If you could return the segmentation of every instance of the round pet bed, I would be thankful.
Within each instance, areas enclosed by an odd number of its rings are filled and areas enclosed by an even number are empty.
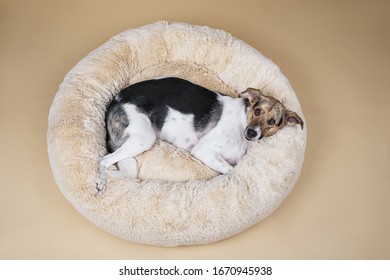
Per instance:
[[[66,76],[55,97],[49,115],[48,138],[48,153],[55,180],[65,196],[79,212],[96,225],[121,238],[134,242],[159,246],[191,245],[212,243],[232,236],[245,230],[264,219],[276,209],[292,189],[300,173],[306,144],[306,127],[302,130],[297,126],[285,128],[274,135],[255,144],[244,158],[236,165],[232,174],[218,175],[186,152],[160,141],[151,149],[138,157],[139,179],[108,178],[107,189],[103,195],[95,196],[99,161],[107,153],[104,117],[108,104],[121,89],[140,81],[159,77],[174,76],[186,79],[212,90],[235,96],[249,87],[261,89],[264,94],[273,96],[283,101],[287,108],[296,112],[304,119],[298,100],[289,82],[274,63],[243,42],[220,30],[180,23],[157,22],[143,27],[126,31],[115,36],[81,60]]]

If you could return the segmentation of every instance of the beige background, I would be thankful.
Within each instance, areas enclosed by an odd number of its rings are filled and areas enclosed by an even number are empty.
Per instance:
[[[389,131],[390,87],[390,6],[388,1],[202,1],[149,1],[12,1],[0,1],[0,176],[0,259],[7,259],[167,259],[390,259],[390,135]],[[247,42],[279,65],[292,84],[302,105],[309,129],[306,157],[301,176],[293,191],[277,211],[266,220],[247,231],[234,237],[211,245],[173,248],[158,248],[125,242],[101,230],[82,217],[66,200],[55,185],[47,158],[46,137],[48,111],[58,86],[69,69],[89,52],[119,32],[162,19],[172,21],[182,21],[222,29]]]

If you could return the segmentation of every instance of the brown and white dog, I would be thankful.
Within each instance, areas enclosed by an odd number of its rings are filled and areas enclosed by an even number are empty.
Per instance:
[[[216,93],[188,81],[177,78],[164,78],[141,82],[130,86],[121,91],[111,103],[106,113],[107,142],[109,153],[101,159],[99,171],[100,177],[96,187],[99,192],[105,190],[108,168],[114,164],[118,164],[119,170],[114,176],[122,176],[137,177],[137,164],[134,157],[151,148],[155,141],[159,138],[187,151],[211,168],[222,174],[231,173],[234,165],[246,154],[248,149],[253,142],[272,135],[284,127],[300,124],[303,129],[303,120],[294,112],[287,110],[281,102],[270,96],[265,96],[258,89],[249,88],[236,98]]]

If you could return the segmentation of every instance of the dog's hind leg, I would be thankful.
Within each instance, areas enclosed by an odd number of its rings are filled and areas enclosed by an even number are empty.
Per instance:
[[[143,132],[144,133],[130,134],[127,140],[123,143],[121,147],[114,152],[103,157],[100,162],[99,169],[100,176],[96,187],[99,193],[100,192],[104,191],[106,187],[107,175],[107,169],[112,165],[120,162],[120,168],[131,168],[131,170],[125,172],[126,174],[133,175],[132,177],[136,177],[137,173],[137,169],[136,162],[134,157],[151,148],[155,142],[156,138],[156,135],[153,128],[151,126],[147,130],[145,126]]]

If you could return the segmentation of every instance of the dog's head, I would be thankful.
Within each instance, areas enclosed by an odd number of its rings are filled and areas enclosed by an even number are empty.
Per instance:
[[[246,98],[248,101],[247,122],[248,124],[245,130],[245,138],[250,141],[255,141],[272,135],[286,126],[292,126],[300,123],[302,130],[304,124],[301,118],[294,112],[286,109],[284,105],[278,100],[270,96],[263,95],[260,90],[251,88],[249,88],[241,93],[239,97]]]

